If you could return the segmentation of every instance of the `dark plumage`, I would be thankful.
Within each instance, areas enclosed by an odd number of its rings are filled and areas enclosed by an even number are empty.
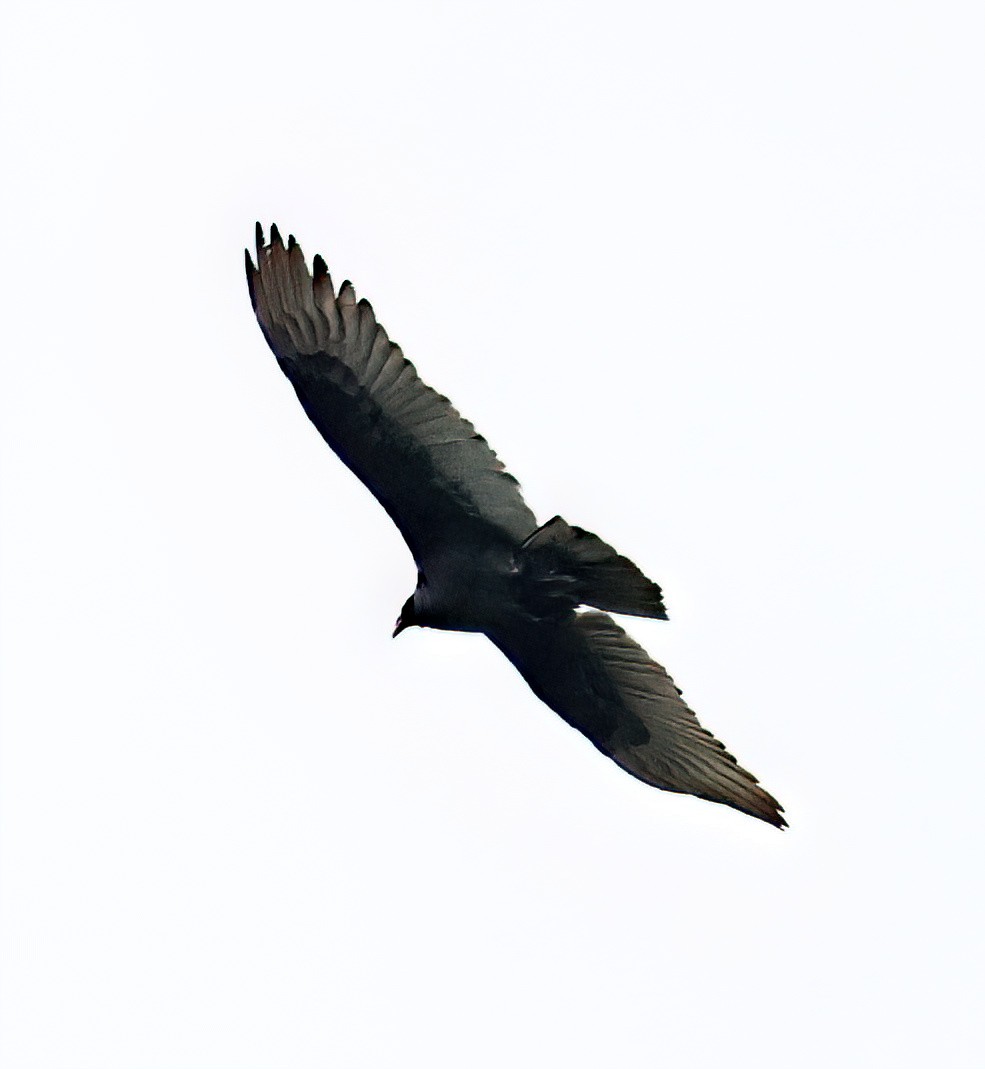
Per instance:
[[[417,587],[402,609],[394,634],[413,625],[484,633],[505,654],[540,698],[622,768],[650,785],[723,803],[782,828],[782,808],[698,721],[666,673],[605,612],[667,619],[659,587],[599,537],[555,517],[539,528],[515,481],[483,439],[446,399],[424,384],[347,280],[336,293],[324,259],[315,256],[312,275],[292,234],[286,248],[275,225],[268,246],[257,223],[256,267],[247,251],[246,270],[253,307],[265,337],[312,422],[332,448],[375,495],[405,538],[420,571]],[[605,611],[577,612],[582,605]]]

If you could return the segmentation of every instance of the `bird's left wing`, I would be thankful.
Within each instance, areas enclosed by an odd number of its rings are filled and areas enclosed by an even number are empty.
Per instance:
[[[267,246],[257,224],[257,266],[246,252],[246,270],[251,298],[261,329],[308,415],[325,440],[379,500],[402,533],[419,565],[446,544],[465,545],[501,538],[518,544],[536,527],[535,517],[523,501],[518,485],[487,444],[445,398],[423,383],[398,346],[391,342],[366,299],[358,300],[351,284],[345,281],[337,294],[323,259],[316,255],[311,275],[299,245],[290,237],[286,248],[275,226]]]

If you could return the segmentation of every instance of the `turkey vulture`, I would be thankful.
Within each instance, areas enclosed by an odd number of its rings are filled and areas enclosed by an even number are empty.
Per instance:
[[[347,280],[336,292],[323,258],[315,255],[312,274],[293,235],[285,246],[275,225],[268,245],[256,224],[256,267],[247,249],[246,270],[251,299],[261,330],[312,423],[339,457],[373,493],[403,535],[418,567],[417,587],[402,609],[393,635],[412,625],[484,633],[516,667],[536,695],[624,770],[650,785],[724,804],[781,828],[786,826],[781,807],[699,722],[666,672],[606,614],[615,613],[666,619],[660,588],[599,537],[556,516],[539,527],[517,484],[485,441],[445,398],[426,385]]]

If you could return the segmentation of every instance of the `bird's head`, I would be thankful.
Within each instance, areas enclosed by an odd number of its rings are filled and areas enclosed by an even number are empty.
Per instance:
[[[402,631],[409,627],[419,625],[414,603],[414,595],[411,595],[405,603],[396,622],[395,628],[393,632],[393,638],[397,637]]]

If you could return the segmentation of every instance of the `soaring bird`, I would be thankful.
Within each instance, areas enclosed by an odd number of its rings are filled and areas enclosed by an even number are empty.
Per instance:
[[[339,457],[371,491],[400,530],[418,567],[417,587],[401,609],[393,636],[412,626],[483,633],[504,653],[536,695],[624,770],[651,786],[718,802],[783,828],[782,808],[698,721],[665,670],[616,624],[608,613],[667,619],[660,588],[601,538],[556,516],[539,527],[517,484],[485,441],[445,398],[426,385],[347,280],[336,291],[322,256],[315,255],[311,273],[293,234],[285,245],[275,225],[267,245],[259,222],[256,228],[256,266],[246,250],[246,275],[259,326],[312,423]]]

